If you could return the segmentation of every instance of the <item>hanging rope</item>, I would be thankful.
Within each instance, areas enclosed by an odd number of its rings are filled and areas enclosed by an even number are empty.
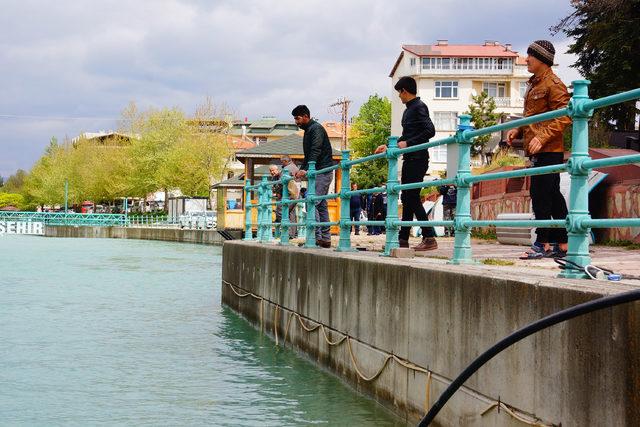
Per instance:
[[[498,401],[492,404],[481,413],[481,416],[483,416],[487,413],[495,408],[501,408],[511,416],[516,419],[523,423],[533,426],[540,427],[553,427],[553,425],[544,423],[536,419],[536,420],[527,419],[513,411],[510,407],[502,402]]]
[[[224,284],[228,285],[237,297],[244,298],[250,296],[260,301],[260,318],[261,332],[263,328],[263,306],[264,300],[274,306],[274,333],[277,346],[278,345],[277,322],[277,315],[279,308],[289,312],[289,317],[286,324],[283,345],[286,344],[291,322],[295,315],[302,329],[309,333],[321,330],[326,343],[331,346],[336,346],[346,341],[349,354],[352,365],[359,378],[367,382],[373,381],[379,377],[387,366],[391,359],[409,370],[422,373],[426,375],[425,390],[425,412],[429,411],[432,380],[436,379],[445,384],[450,384],[452,381],[436,377],[431,371],[393,354],[387,353],[381,366],[374,375],[370,376],[365,375],[360,368],[352,347],[351,340],[357,341],[366,346],[370,346],[352,338],[345,333],[331,329],[323,324],[307,318],[303,321],[303,316],[276,303],[265,299],[250,292],[237,291],[233,285],[227,281],[221,280]],[[532,426],[545,427],[553,427],[555,424],[546,424],[536,418],[531,419],[532,416],[509,406],[502,402],[482,397],[479,393],[468,391],[463,387],[461,391],[478,400],[491,404],[479,415],[483,416],[490,411],[496,408],[501,408],[509,415],[515,419]],[[327,333],[327,329],[334,333],[342,335],[337,341],[331,341]],[[310,323],[314,323],[315,327],[305,324],[305,320]]]

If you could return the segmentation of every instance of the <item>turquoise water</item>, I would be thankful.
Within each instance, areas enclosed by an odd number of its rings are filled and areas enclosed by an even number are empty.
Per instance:
[[[103,239],[60,239],[0,235],[0,425],[290,425],[313,424],[336,425],[402,425],[399,421],[374,402],[358,395],[334,377],[322,371],[290,350],[279,348],[234,313],[220,305],[221,248],[161,242]]]

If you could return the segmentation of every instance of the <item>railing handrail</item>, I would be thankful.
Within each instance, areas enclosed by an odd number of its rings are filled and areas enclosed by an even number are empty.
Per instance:
[[[569,104],[563,108],[479,129],[472,129],[469,115],[461,115],[458,130],[455,135],[403,148],[397,148],[397,137],[390,137],[386,152],[350,160],[350,152],[343,149],[340,163],[315,171],[315,162],[309,162],[307,197],[290,200],[286,184],[292,179],[284,169],[281,179],[268,182],[264,176],[261,182],[253,185],[247,180],[245,187],[245,240],[252,240],[252,210],[258,209],[258,239],[263,242],[271,240],[272,215],[271,206],[282,205],[281,244],[288,244],[287,230],[290,225],[287,213],[290,207],[304,202],[307,208],[305,248],[315,247],[313,227],[320,225],[337,225],[341,228],[337,251],[351,251],[350,232],[352,226],[369,225],[383,225],[388,227],[384,254],[389,255],[393,249],[399,247],[398,230],[400,226],[417,225],[453,225],[455,230],[454,253],[451,264],[473,263],[470,237],[471,227],[497,226],[510,227],[535,226],[549,228],[565,227],[569,233],[569,247],[567,259],[578,265],[590,264],[588,236],[590,228],[640,226],[640,218],[592,219],[589,214],[586,186],[589,171],[596,168],[612,167],[640,162],[640,154],[593,160],[588,155],[588,121],[595,109],[640,98],[640,88],[593,100],[588,97],[588,80],[575,80],[573,84],[574,92]],[[558,118],[568,116],[573,119],[572,156],[566,163],[539,167],[472,175],[470,168],[470,152],[473,138]],[[471,218],[471,186],[479,182],[565,172],[571,175],[569,211],[566,219],[534,220],[475,220]],[[398,217],[398,195],[401,190],[424,188],[452,184],[458,187],[456,219],[440,221],[401,221]],[[453,178],[404,184],[398,182],[398,159],[400,155],[456,143],[459,151],[457,173]],[[380,192],[387,192],[387,216],[385,221],[351,221],[349,210],[349,199],[355,195],[373,194]],[[383,158],[388,162],[388,176],[386,185],[367,189],[350,190],[350,171],[353,166]],[[342,170],[340,192],[315,196],[315,178],[318,174]],[[340,221],[315,222],[315,202],[340,198]],[[567,268],[560,274],[564,277],[585,278],[584,271]],[[272,186],[283,184],[281,201],[272,201]],[[250,203],[252,192],[258,192],[258,203]]]

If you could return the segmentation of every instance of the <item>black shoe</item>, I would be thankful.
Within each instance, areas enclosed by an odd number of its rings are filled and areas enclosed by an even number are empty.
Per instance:
[[[331,242],[329,239],[328,241],[322,240],[316,240],[316,245],[322,248],[331,248]]]

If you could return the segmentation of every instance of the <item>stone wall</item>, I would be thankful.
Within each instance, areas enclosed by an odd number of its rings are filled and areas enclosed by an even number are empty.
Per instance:
[[[417,422],[425,414],[427,387],[429,383],[429,404],[433,404],[445,387],[477,356],[496,342],[522,326],[565,308],[609,294],[634,289],[629,285],[588,281],[530,278],[523,274],[477,266],[451,266],[433,259],[434,264],[386,258],[364,253],[342,253],[235,241],[224,243],[222,302],[271,335],[277,330],[280,345],[290,345],[309,356],[316,364],[329,370],[410,422]],[[438,426],[522,426],[507,411],[485,410],[499,400],[523,413],[533,414],[543,422],[566,426],[628,426],[640,424],[640,304],[634,303],[580,317],[545,330],[524,340],[500,354],[467,381],[465,390],[457,392],[437,418]],[[321,328],[307,333],[292,312],[301,314],[307,329],[322,323],[331,341],[337,341],[345,334],[352,338],[352,352],[363,375],[372,375],[380,369],[387,355],[391,354],[432,372],[430,384],[427,374],[410,370],[391,359],[376,380],[366,382],[357,374],[345,341],[334,346],[327,344]],[[248,296],[246,292],[253,293],[264,301]]]
[[[179,242],[220,245],[226,240],[215,230],[197,230],[162,228],[122,227],[66,226],[45,226],[45,236],[50,237],[98,238],[111,238],[132,239],[155,240]]]

